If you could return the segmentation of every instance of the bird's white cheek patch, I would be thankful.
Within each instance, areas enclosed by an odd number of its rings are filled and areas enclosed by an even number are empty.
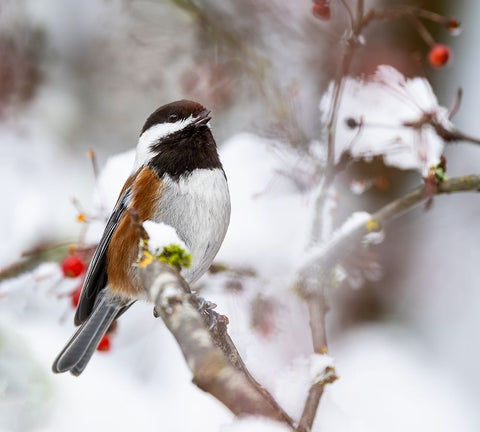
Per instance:
[[[142,133],[139,139],[136,150],[136,157],[133,171],[135,172],[141,167],[147,164],[155,154],[152,150],[153,145],[170,134],[177,132],[181,130],[193,121],[193,117],[191,116],[188,118],[172,123],[163,123],[154,125]]]

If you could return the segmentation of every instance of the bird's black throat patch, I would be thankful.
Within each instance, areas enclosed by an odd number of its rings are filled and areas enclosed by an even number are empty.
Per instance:
[[[171,134],[161,139],[156,143],[152,145],[152,150],[155,154],[147,165],[156,173],[160,179],[165,173],[177,181],[180,176],[193,172],[196,169],[213,169],[222,167],[218,154],[215,141],[209,127],[202,124],[192,124],[177,132]]]

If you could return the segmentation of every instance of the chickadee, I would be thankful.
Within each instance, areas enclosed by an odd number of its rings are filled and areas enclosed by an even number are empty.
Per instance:
[[[76,325],[81,325],[55,360],[52,368],[55,374],[68,371],[77,376],[82,373],[104,334],[115,319],[137,300],[145,298],[134,263],[138,258],[140,234],[130,220],[128,209],[135,208],[141,222],[151,220],[173,226],[190,251],[192,258],[190,267],[182,269],[181,275],[192,284],[209,268],[225,236],[230,218],[230,200],[227,182],[217,151],[216,144],[209,125],[210,112],[197,102],[181,100],[160,107],[149,116],[142,129],[136,150],[136,157],[133,170],[123,187],[89,266],[81,293],[74,320]]]

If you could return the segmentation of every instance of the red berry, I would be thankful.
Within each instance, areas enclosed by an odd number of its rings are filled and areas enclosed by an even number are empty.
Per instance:
[[[320,3],[315,3],[312,8],[312,12],[315,17],[324,20],[328,20],[331,18],[331,14],[330,7],[328,3],[329,2],[324,2]]]
[[[75,254],[71,254],[64,259],[61,264],[61,268],[63,272],[64,276],[68,277],[73,278],[77,277],[85,271],[86,267],[83,261],[79,256]]]
[[[459,34],[461,30],[460,25],[461,25],[459,20],[453,17],[449,18],[448,18],[445,24],[446,27],[452,34],[457,35]]]
[[[103,351],[105,352],[110,350],[111,349],[111,345],[110,338],[106,333],[102,338],[97,348],[98,351]]]
[[[379,190],[381,191],[385,191],[389,189],[390,185],[390,183],[387,177],[382,175],[373,178],[372,182],[375,187]]]
[[[82,285],[79,285],[75,290],[70,293],[71,303],[74,308],[76,308],[78,305],[82,287]]]
[[[445,65],[449,60],[451,55],[451,51],[449,47],[445,45],[441,44],[436,44],[432,46],[430,51],[428,55],[428,59],[431,65],[435,67],[441,67]]]

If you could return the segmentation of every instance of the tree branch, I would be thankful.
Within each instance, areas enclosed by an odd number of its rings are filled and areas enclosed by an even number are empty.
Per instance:
[[[226,319],[222,320],[209,332],[208,326],[197,308],[198,300],[190,291],[189,287],[177,271],[165,263],[155,261],[143,268],[139,268],[140,277],[144,288],[150,299],[155,305],[155,309],[177,341],[187,363],[193,374],[193,381],[198,387],[214,396],[236,415],[261,415],[288,424],[293,430],[294,422],[281,408],[267,391],[255,381],[246,368],[226,330]]]
[[[312,258],[308,259],[299,272],[297,286],[302,295],[305,296],[309,308],[310,322],[314,352],[322,354],[327,353],[327,342],[325,328],[325,316],[328,309],[325,298],[324,290],[329,284],[330,271],[344,254],[347,250],[355,248],[365,235],[372,232],[372,226],[378,231],[389,221],[401,215],[427,199],[425,186],[423,184],[404,196],[391,202],[374,213],[369,221],[357,225],[339,235],[333,235],[332,239],[325,245],[319,247]],[[310,388],[298,428],[298,432],[307,432],[311,430],[325,385],[334,381],[337,377],[334,368],[325,371],[325,378],[314,383]],[[444,194],[471,191],[480,192],[480,175],[470,175],[442,181],[437,187],[435,194]]]

